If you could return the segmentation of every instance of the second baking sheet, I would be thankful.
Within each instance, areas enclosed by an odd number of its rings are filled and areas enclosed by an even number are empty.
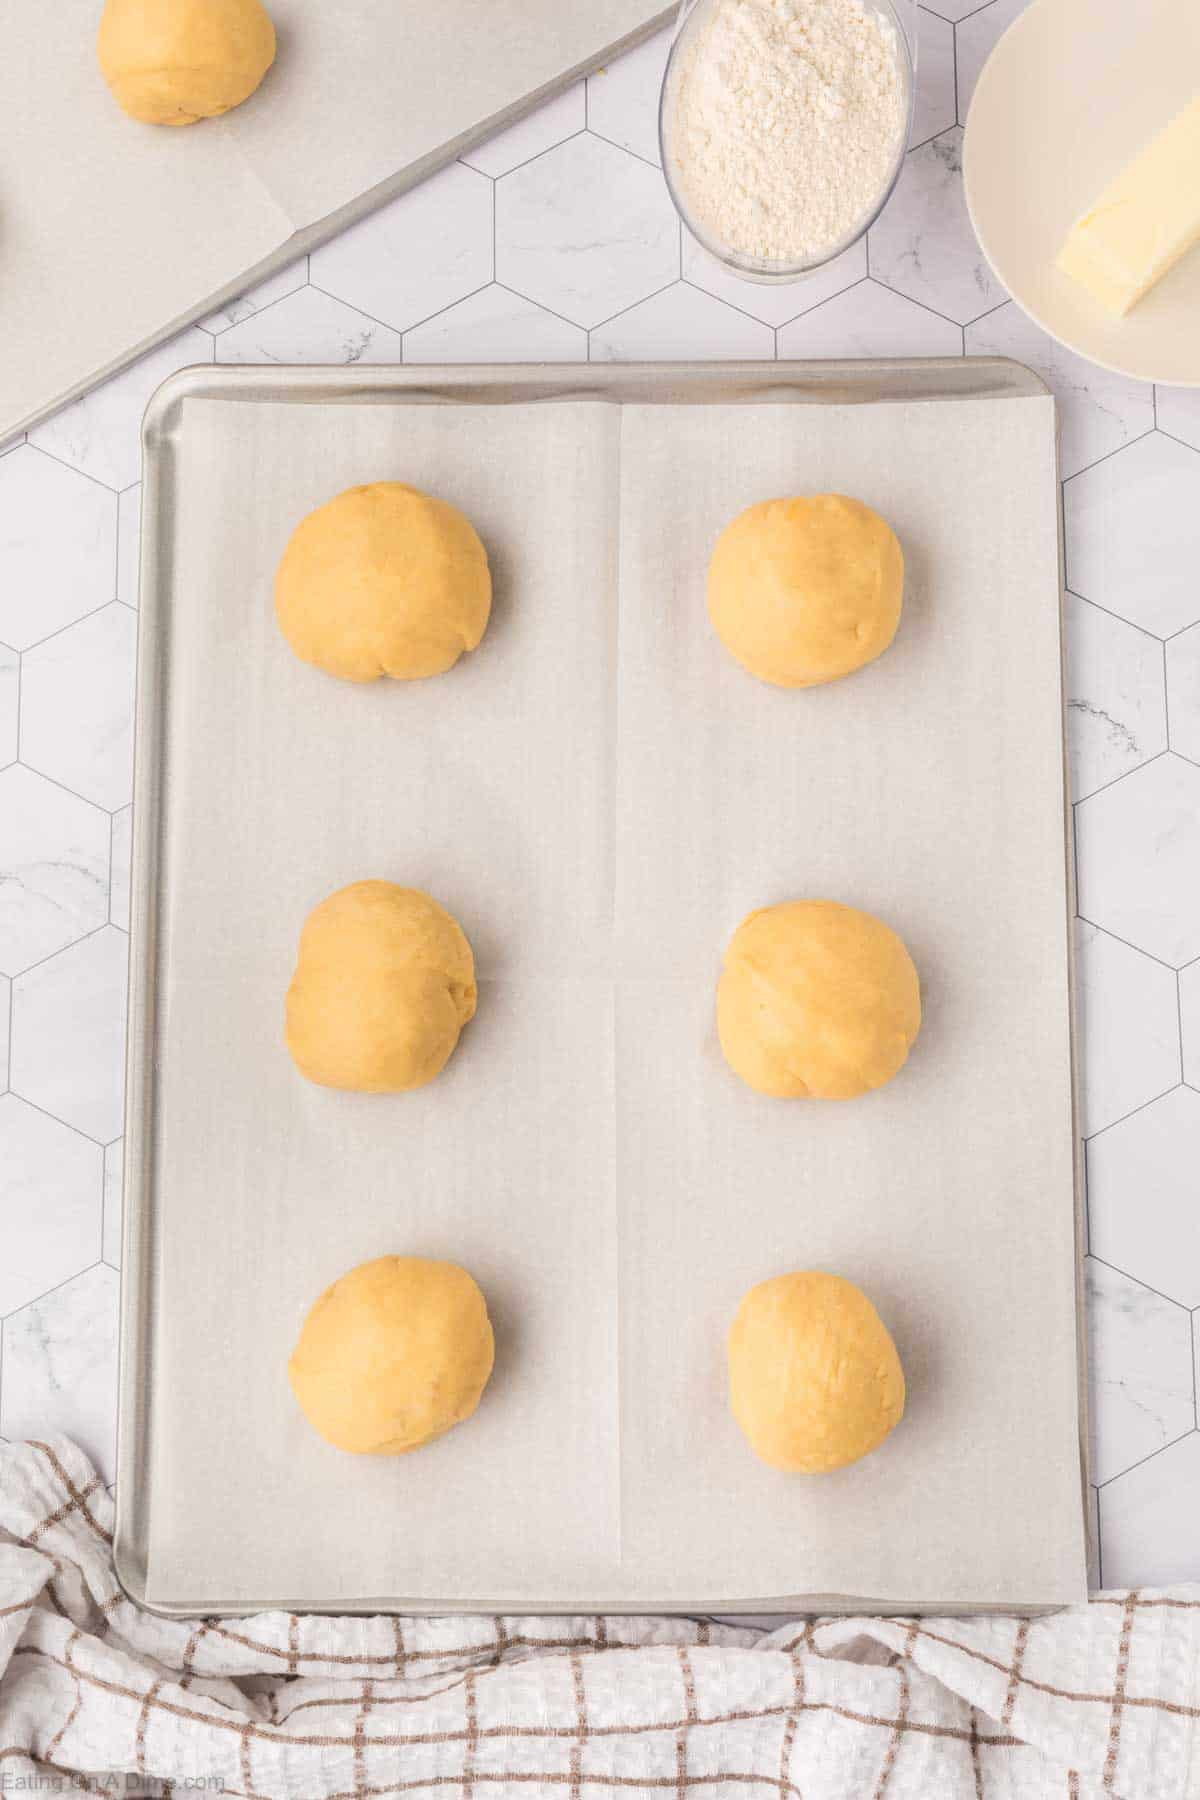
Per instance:
[[[184,399],[174,434],[160,924],[155,1271],[146,1596],[152,1604],[354,1604],[706,1608],[842,1593],[905,1604],[1052,1603],[1083,1593],[1052,401],[1044,397],[880,405],[409,402],[394,393],[373,404]],[[386,476],[412,480],[463,506],[487,542],[496,576],[496,613],[480,651],[438,682],[353,689],[296,662],[273,624],[270,581],[288,532],[306,510],[347,484]],[[782,1104],[751,1094],[725,1069],[713,1032],[714,985],[727,936],[751,907],[809,893],[878,911],[907,938],[922,976],[926,1024],[908,1066],[886,1090],[853,1104]],[[303,1083],[282,1048],[282,1000],[303,915],[331,889],[367,874],[427,887],[463,920],[479,960],[480,1008],[446,1074],[430,1089],[394,1100],[331,1093]],[[475,1271],[498,1318],[498,1374],[474,1422],[416,1457],[348,1460],[313,1437],[290,1399],[285,1358],[311,1298],[349,1265],[392,1249],[455,1256]],[[894,649],[857,678],[797,695],[764,688],[726,658],[704,617],[704,571],[716,531],[752,499],[828,487],[856,493],[893,521],[909,557],[905,616]],[[783,1477],[754,1462],[728,1414],[722,1337],[742,1290],[765,1275],[808,1264],[840,1269],[878,1299],[909,1372],[909,1416],[879,1454],[820,1482]]]

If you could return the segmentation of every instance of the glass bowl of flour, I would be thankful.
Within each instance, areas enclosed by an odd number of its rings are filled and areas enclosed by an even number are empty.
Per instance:
[[[669,192],[686,227],[712,257],[738,276],[764,282],[795,281],[848,249],[878,217],[900,174],[912,120],[916,0],[699,0],[683,0],[662,86],[659,111],[660,149]]]

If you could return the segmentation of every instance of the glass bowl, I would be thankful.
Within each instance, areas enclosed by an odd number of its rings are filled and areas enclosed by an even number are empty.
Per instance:
[[[754,257],[715,240],[693,216],[684,197],[672,145],[678,86],[686,55],[722,0],[682,0],[660,91],[658,125],[660,156],[668,191],[683,225],[711,258],[730,273],[745,280],[765,284],[797,282],[835,259],[863,237],[882,212],[899,178],[911,133],[915,99],[916,31],[916,0],[865,0],[867,4],[893,27],[897,42],[901,77],[905,87],[904,121],[894,162],[875,204],[848,233],[821,254],[795,263]]]

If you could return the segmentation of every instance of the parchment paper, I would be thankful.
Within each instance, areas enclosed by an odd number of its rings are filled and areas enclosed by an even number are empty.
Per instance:
[[[1049,398],[876,406],[286,405],[186,399],[178,432],[160,913],[163,932],[148,1600],[213,1603],[391,1598],[408,1604],[721,1607],[859,1594],[902,1605],[1070,1602],[1086,1591],[1079,1457],[1053,414]],[[275,629],[270,583],[288,533],[305,511],[349,483],[387,476],[416,481],[464,507],[487,543],[496,577],[496,612],[480,650],[439,681],[354,688],[298,663]],[[852,1103],[777,1103],[750,1093],[725,1067],[714,1037],[713,991],[727,937],[751,907],[799,895],[833,896],[879,913],[906,937],[922,977],[925,1025],[906,1069],[882,1092]],[[282,1001],[305,912],[333,888],[369,874],[426,887],[459,915],[477,952],[481,1004],[446,1073],[426,1091],[390,1099],[326,1092],[301,1080],[282,1046]],[[453,1256],[475,1271],[497,1319],[497,1374],[473,1422],[407,1459],[350,1459],[322,1444],[291,1401],[284,1365],[304,1313],[322,1287],[359,1260],[391,1250]],[[905,613],[896,645],[870,670],[824,689],[788,694],[758,684],[726,657],[706,623],[703,574],[716,531],[753,498],[833,487],[864,497],[893,521],[908,556]],[[724,1392],[723,1336],[742,1291],[759,1278],[804,1265],[832,1267],[865,1285],[894,1332],[909,1379],[908,1415],[878,1454],[826,1479],[787,1478],[756,1463],[731,1421]]]
[[[414,180],[453,153],[453,146],[505,121],[665,13],[655,0],[488,0],[336,0],[269,0],[278,40],[277,61],[257,93],[230,115],[179,131],[141,125],[121,113],[99,73],[94,40],[104,0],[5,0],[0,31],[0,440],[207,307],[233,283],[250,284],[276,252],[301,252],[322,235],[320,226],[372,190],[411,169]]]

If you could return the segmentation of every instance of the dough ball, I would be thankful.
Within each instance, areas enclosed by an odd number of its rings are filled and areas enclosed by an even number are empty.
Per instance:
[[[101,70],[117,101],[128,115],[146,123],[182,126],[229,111],[254,93],[274,60],[276,45],[273,24],[259,0],[107,0],[99,28],[98,53]]]
[[[363,683],[385,675],[398,679],[425,678],[449,670],[465,650],[474,650],[484,635],[491,607],[491,580],[485,548],[467,518],[453,505],[398,482],[380,482],[348,489],[307,515],[294,530],[278,569],[275,587],[276,612],[283,632],[296,655],[332,674]]]
[[[438,1075],[454,1051],[462,1028],[475,1014],[477,995],[471,946],[456,920],[427,894],[380,880],[364,880],[341,889],[314,908],[302,929],[297,963],[286,1001],[286,1042],[298,1069],[310,1080],[321,1085],[370,1092],[395,1092],[421,1087]]]
[[[721,533],[711,558],[708,582],[708,605],[713,626],[727,649],[746,669],[768,683],[791,688],[829,682],[849,674],[879,656],[893,641],[901,615],[904,567],[901,546],[888,524],[865,503],[838,494],[770,500],[748,507]]]
[[[903,1416],[906,1392],[903,1371],[893,1340],[868,1297],[852,1283],[836,1275],[808,1270],[776,1277],[751,1289],[744,1297],[728,1336],[730,1400],[736,1421],[761,1460],[781,1470],[811,1474],[827,1472],[856,1461],[879,1446]]]
[[[323,1292],[310,1310],[287,1369],[295,1397],[313,1427],[336,1448],[359,1454],[396,1455],[415,1449],[467,1419],[476,1410],[493,1368],[494,1340],[484,1298],[472,1275],[453,1263],[406,1256],[386,1256],[355,1267]]]
[[[746,917],[730,941],[718,987],[717,1010],[719,1040],[728,1063],[749,1086],[775,1097],[851,1098],[883,1085],[902,1068],[921,1023],[918,975],[902,940],[877,917],[831,901],[794,901],[759,910]]]

